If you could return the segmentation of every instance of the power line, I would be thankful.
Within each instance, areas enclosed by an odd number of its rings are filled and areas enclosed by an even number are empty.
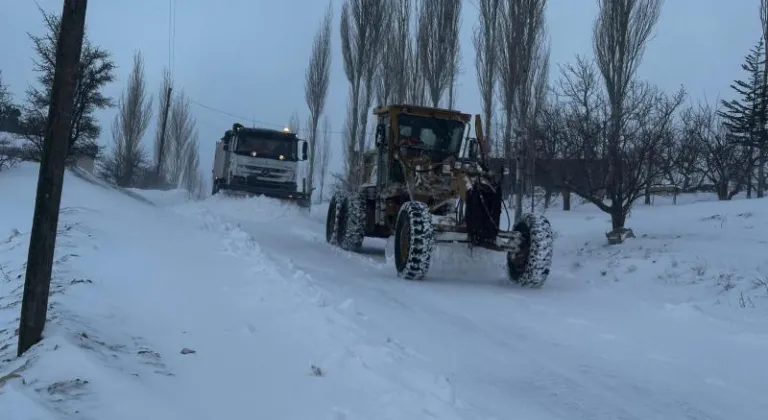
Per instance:
[[[280,128],[281,129],[285,127],[285,125],[271,123],[265,121],[247,117],[229,112],[194,100],[189,98],[189,102],[202,108],[207,110],[236,119],[244,121],[250,121],[255,124],[258,124],[270,127]],[[329,134],[337,134],[342,135],[346,133],[342,131],[329,131]],[[368,135],[372,135],[373,131],[365,133]],[[319,133],[323,131],[320,129]]]

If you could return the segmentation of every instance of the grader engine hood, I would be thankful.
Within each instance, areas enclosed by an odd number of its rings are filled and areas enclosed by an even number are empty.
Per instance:
[[[442,162],[433,162],[428,158],[418,158],[414,159],[405,160],[406,165],[410,167],[413,172],[413,192],[415,196],[427,198],[437,201],[447,198],[453,195],[451,188],[452,177],[451,162],[454,160],[450,158]]]

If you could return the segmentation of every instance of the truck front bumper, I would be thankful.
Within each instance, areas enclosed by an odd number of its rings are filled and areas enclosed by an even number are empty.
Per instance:
[[[241,183],[233,184],[222,183],[218,186],[220,190],[232,192],[239,192],[257,195],[263,195],[269,197],[282,199],[295,200],[300,202],[309,200],[308,194],[298,191],[293,191],[283,188],[259,185],[250,185]]]

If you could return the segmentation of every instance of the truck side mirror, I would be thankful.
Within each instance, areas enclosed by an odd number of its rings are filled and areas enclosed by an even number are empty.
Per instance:
[[[375,145],[378,147],[383,147],[386,143],[386,132],[384,124],[378,124],[376,128],[375,137]]]
[[[304,161],[308,159],[308,143],[305,141],[303,141],[302,144],[302,156],[301,160],[305,160]]]

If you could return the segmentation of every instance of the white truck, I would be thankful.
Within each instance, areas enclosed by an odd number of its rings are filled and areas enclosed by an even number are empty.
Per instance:
[[[212,194],[216,194],[221,190],[260,195],[293,201],[304,207],[309,206],[311,195],[306,186],[306,178],[299,179],[299,163],[307,160],[308,146],[307,142],[298,138],[296,134],[286,129],[282,131],[262,128],[251,128],[235,123],[216,144],[213,169]]]

